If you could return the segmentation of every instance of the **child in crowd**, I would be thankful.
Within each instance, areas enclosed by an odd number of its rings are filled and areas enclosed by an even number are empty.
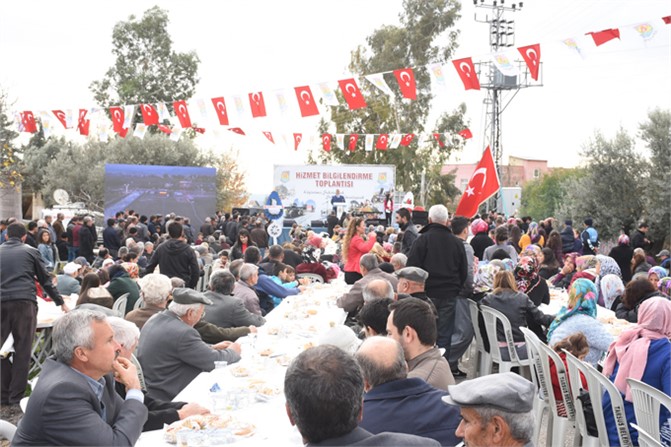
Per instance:
[[[566,354],[561,350],[565,349],[577,358],[583,360],[589,352],[589,347],[585,335],[581,332],[577,332],[559,341],[552,347],[559,355],[562,360],[567,371],[568,367],[566,358]],[[563,399],[556,368],[554,362],[550,361],[550,369],[552,385],[555,398],[558,408],[558,412],[560,416],[566,416],[566,411],[564,406]],[[582,389],[588,390],[587,380],[581,372]]]
[[[295,288],[300,286],[299,282],[295,280],[295,272],[294,268],[286,264],[281,263],[277,263],[275,267],[273,276],[270,277],[271,280],[280,285],[287,288]],[[275,296],[271,296],[275,306],[279,305],[281,302],[283,299]]]

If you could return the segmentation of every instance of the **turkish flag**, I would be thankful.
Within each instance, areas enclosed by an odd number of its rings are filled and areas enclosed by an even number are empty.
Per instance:
[[[110,114],[113,124],[113,128],[114,132],[119,133],[122,131],[125,119],[124,108],[119,106],[117,107],[110,107]]]
[[[255,93],[250,93],[248,94],[251,112],[254,118],[261,117],[266,117],[266,110],[262,92],[257,92]]]
[[[65,128],[67,129],[67,121],[65,113],[61,110],[53,110],[52,112]]]
[[[143,117],[144,124],[148,126],[151,125],[156,125],[159,123],[158,114],[156,110],[152,105],[148,104],[142,104],[140,105]]]
[[[319,111],[313,95],[309,86],[302,86],[300,87],[295,87],[295,91],[301,113],[302,117],[318,115]]]
[[[357,143],[359,136],[358,134],[351,134],[349,137],[348,143],[348,147],[350,151],[355,151]]]
[[[592,37],[597,47],[606,43],[611,40],[616,39],[614,38],[620,39],[620,34],[619,29],[615,28],[616,29],[608,29],[597,32],[592,32],[586,33]]]
[[[500,185],[490,146],[488,146],[483,154],[482,158],[470,178],[468,184],[456,209],[455,215],[471,218],[477,214],[478,208],[482,203],[498,192]]]
[[[89,132],[90,120],[85,118],[87,117],[86,116],[88,111],[87,109],[80,109],[79,112],[78,124],[77,128],[78,130],[81,135],[88,136]]]
[[[347,79],[338,81],[340,88],[347,103],[351,111],[352,110],[367,107],[365,100],[354,78]]]
[[[263,131],[264,136],[272,143],[275,144],[273,137],[271,132],[267,131]]]
[[[439,133],[433,133],[433,135],[436,140],[441,148],[445,147],[445,145],[442,140],[441,138],[441,134]]]
[[[158,124],[157,127],[160,130],[166,134],[171,134],[172,132],[172,130],[167,126],[162,124]]]
[[[217,98],[212,98],[212,102],[218,117],[220,124],[227,126],[229,125],[229,121],[226,107],[225,102],[223,97],[219,97]]]
[[[458,136],[459,135],[465,139],[469,139],[473,137],[471,130],[467,128],[458,132]]]
[[[389,135],[387,134],[380,134],[376,143],[376,149],[381,150],[387,150],[388,146],[389,139]]]
[[[228,130],[243,136],[246,135],[244,131],[240,128],[236,127],[234,128],[229,128]]]
[[[400,69],[393,72],[396,78],[403,97],[414,100],[416,100],[416,86],[414,74],[412,68],[403,68],[405,69]]]
[[[457,60],[453,60],[453,63],[463,83],[466,90],[472,89],[476,90],[480,90],[480,84],[476,74],[474,65],[471,58],[470,57]]]
[[[322,135],[322,142],[324,151],[329,152],[331,151],[331,148],[332,136],[333,135],[326,133]]]
[[[37,132],[37,128],[35,120],[32,111],[25,111],[20,114],[21,116],[21,120],[23,127],[24,131],[27,132],[33,133]]]
[[[182,100],[173,102],[174,111],[178,118],[182,128],[191,128],[192,124],[186,102],[187,101]]]
[[[128,128],[124,128],[119,131],[119,136],[123,138],[125,138],[127,135],[129,130]]]
[[[295,133],[293,134],[294,140],[295,150],[297,150],[302,140],[302,134],[300,133]]]
[[[671,16],[664,16],[666,17],[662,17],[663,22],[666,24],[671,24]]]
[[[410,145],[414,138],[414,134],[405,134],[401,140],[400,145],[404,147],[406,147]]]
[[[519,47],[518,50],[521,54],[529,69],[531,77],[535,80],[538,80],[538,76],[540,63],[540,58],[541,54],[540,49],[540,44],[528,45],[530,46]]]

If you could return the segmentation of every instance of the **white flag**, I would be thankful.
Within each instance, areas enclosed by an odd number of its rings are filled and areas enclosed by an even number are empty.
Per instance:
[[[173,128],[172,132],[169,137],[169,139],[176,142],[179,141],[180,138],[183,132],[183,129],[180,127],[176,127],[174,128]]]
[[[336,134],[336,144],[340,149],[345,150],[344,141],[344,134]]]
[[[104,142],[105,143],[109,141],[109,136],[108,129],[104,127],[101,127],[99,130],[98,134],[98,138],[100,142]]]
[[[325,105],[334,106],[338,106],[339,102],[334,92],[334,91],[328,83],[321,83],[317,86],[319,86]]]
[[[650,40],[654,37],[657,32],[657,30],[652,22],[643,22],[645,23],[640,23],[632,27],[638,36],[646,42]]]
[[[277,90],[275,93],[279,108],[280,108],[281,113],[285,114],[288,109],[288,104],[284,90]]]
[[[365,135],[365,151],[369,152],[373,150],[374,139],[374,135],[372,134],[369,134]]]
[[[68,109],[63,112],[65,112],[66,120],[66,128],[69,129],[73,128],[73,127],[75,120],[75,113],[79,114],[72,109]]]
[[[491,57],[493,62],[497,68],[503,75],[508,76],[517,76],[519,72],[518,68],[514,64],[514,62],[510,55],[509,51],[500,51],[502,52],[494,53]]]
[[[39,113],[41,120],[44,138],[47,139],[52,135],[53,131],[53,123],[50,116],[49,112],[45,111],[40,111]]]
[[[170,123],[171,117],[170,113],[165,103],[160,102],[158,103],[157,104],[157,110],[159,118],[159,124],[163,124],[166,119]]]
[[[244,103],[241,96],[237,95],[233,97],[236,110],[239,118],[242,118],[244,114]]]
[[[391,134],[390,137],[390,149],[397,149],[399,146],[401,142],[403,136],[400,134]]]
[[[135,112],[135,106],[133,105],[127,105],[125,106],[124,107],[124,119],[123,128],[126,129],[130,129]]]
[[[143,123],[140,123],[136,124],[135,129],[133,133],[133,136],[142,139],[144,138],[146,131],[146,125]]]
[[[443,65],[441,64],[431,64],[433,65],[429,65],[429,68],[431,73],[433,77],[440,86],[445,87],[446,87],[445,79],[443,69]]]
[[[385,81],[382,73],[374,74],[365,76],[365,78],[381,91],[385,94],[393,98],[393,93],[390,88]]]

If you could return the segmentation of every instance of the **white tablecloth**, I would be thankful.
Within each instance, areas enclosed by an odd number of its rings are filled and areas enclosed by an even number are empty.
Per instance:
[[[229,398],[232,392],[248,402],[233,410],[230,398],[226,399],[228,408],[217,413],[229,413],[237,420],[254,424],[256,428],[255,434],[247,438],[238,438],[236,445],[255,445],[265,444],[302,446],[302,439],[296,428],[291,425],[286,414],[283,384],[287,363],[305,349],[316,344],[319,337],[333,327],[344,324],[346,313],[335,305],[335,299],[346,290],[346,284],[338,282],[334,284],[314,284],[302,294],[287,298],[267,316],[265,325],[259,329],[258,334],[240,339],[242,347],[242,360],[238,363],[210,372],[203,372],[175,397],[175,401],[194,402],[215,411],[211,390],[215,383]],[[162,429],[143,433],[136,446],[146,446],[169,445],[164,439]],[[266,401],[261,402],[253,387],[265,388],[274,392]],[[250,374],[244,378],[234,376],[242,368]]]

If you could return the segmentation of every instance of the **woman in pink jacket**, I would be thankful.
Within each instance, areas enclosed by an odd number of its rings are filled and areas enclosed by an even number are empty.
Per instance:
[[[345,282],[350,285],[362,278],[359,263],[361,256],[369,252],[372,248],[376,241],[376,236],[375,232],[371,232],[368,236],[367,242],[363,238],[366,229],[365,220],[362,218],[353,218],[349,223],[345,237],[342,244],[342,255],[345,262],[344,270],[345,274]]]

